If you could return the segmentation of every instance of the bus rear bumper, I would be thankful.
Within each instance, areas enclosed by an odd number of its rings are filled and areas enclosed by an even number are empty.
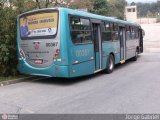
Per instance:
[[[69,72],[68,67],[70,66],[59,66],[54,64],[48,67],[42,68],[37,68],[33,67],[30,65],[26,63],[19,63],[18,65],[18,69],[20,73],[25,74],[37,76],[41,76],[56,77],[60,77],[69,78]]]

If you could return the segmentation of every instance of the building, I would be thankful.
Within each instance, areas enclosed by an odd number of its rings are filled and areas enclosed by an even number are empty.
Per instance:
[[[127,6],[125,9],[125,16],[127,21],[131,21],[136,22],[137,20],[137,6],[135,5],[131,5],[133,6]]]

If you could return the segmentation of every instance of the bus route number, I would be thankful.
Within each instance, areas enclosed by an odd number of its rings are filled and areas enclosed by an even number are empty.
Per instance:
[[[58,42],[55,42],[51,43],[46,43],[46,47],[56,47],[58,44]]]

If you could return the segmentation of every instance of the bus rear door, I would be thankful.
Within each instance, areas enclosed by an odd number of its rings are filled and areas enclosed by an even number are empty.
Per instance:
[[[143,53],[143,38],[145,35],[145,33],[143,29],[139,29],[140,40],[139,41],[140,51],[138,52]]]
[[[93,34],[92,32],[93,36],[94,45],[95,59],[95,72],[97,72],[102,69],[102,48],[101,33],[101,22],[96,20],[97,21],[93,20],[92,22]]]
[[[123,63],[125,62],[126,56],[126,51],[125,53],[126,49],[126,45],[125,38],[126,40],[125,35],[125,27],[119,27],[120,37],[120,62]]]

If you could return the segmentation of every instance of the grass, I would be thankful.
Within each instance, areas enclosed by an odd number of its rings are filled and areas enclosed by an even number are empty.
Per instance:
[[[2,77],[0,75],[0,82],[4,81],[13,80],[20,79],[21,78],[28,77],[23,75],[17,75],[19,76],[14,76]]]

